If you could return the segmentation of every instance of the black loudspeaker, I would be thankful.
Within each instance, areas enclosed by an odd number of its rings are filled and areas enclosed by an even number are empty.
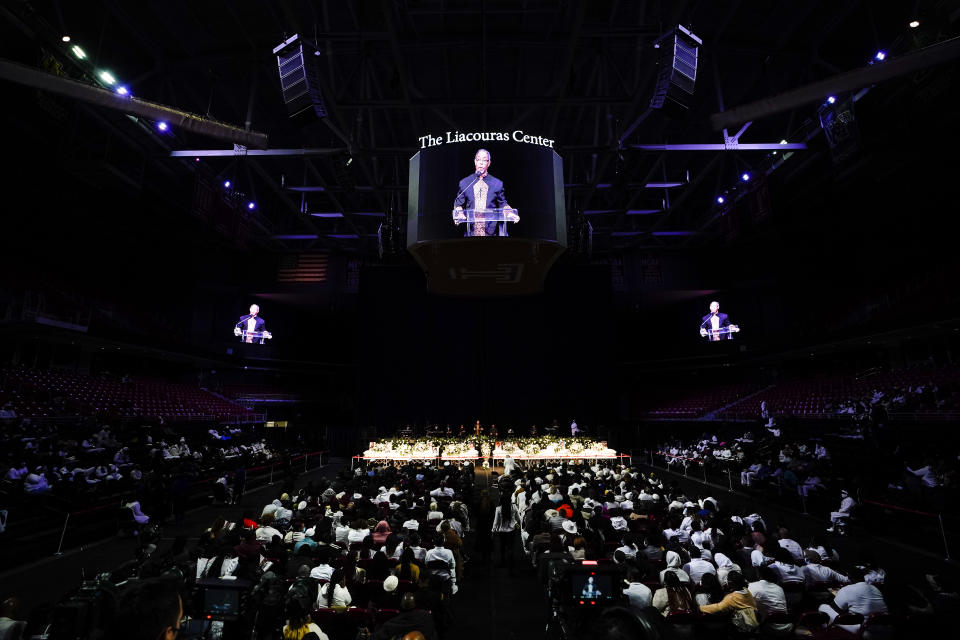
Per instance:
[[[312,44],[303,42],[296,34],[272,50],[277,57],[281,86],[284,102],[292,119],[310,121],[328,116],[320,87],[317,63],[316,49]]]
[[[651,108],[661,109],[671,115],[685,115],[691,106],[695,88],[699,48],[702,44],[702,40],[683,27],[679,25],[659,38],[657,44],[660,52],[659,69],[656,86],[651,102]]]

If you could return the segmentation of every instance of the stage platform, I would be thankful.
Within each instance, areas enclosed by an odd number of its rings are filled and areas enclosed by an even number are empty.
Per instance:
[[[466,438],[394,438],[371,442],[365,453],[353,457],[353,465],[365,461],[402,463],[419,462],[438,464],[446,462],[488,462],[494,466],[508,456],[517,461],[559,461],[586,462],[630,458],[608,447],[606,442],[579,437],[541,436],[497,440],[492,437],[473,437]]]

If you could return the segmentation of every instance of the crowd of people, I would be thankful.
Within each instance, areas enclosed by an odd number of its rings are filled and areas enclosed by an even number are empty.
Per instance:
[[[624,592],[636,614],[654,609],[677,629],[693,632],[700,630],[752,631],[761,628],[770,633],[791,633],[797,629],[814,630],[834,622],[855,633],[865,629],[875,635],[905,619],[917,627],[944,618],[960,599],[950,576],[931,576],[919,585],[889,579],[885,568],[867,553],[844,558],[823,534],[799,536],[784,522],[734,508],[709,495],[692,496],[655,476],[619,465],[561,466],[521,470],[500,479],[501,501],[496,511],[497,535],[510,537],[510,524],[517,520],[523,551],[534,566],[554,561],[559,553],[570,563],[580,560],[611,561],[622,569]],[[509,542],[501,540],[502,553],[509,554]]]
[[[253,591],[254,626],[259,636],[301,639],[312,630],[322,639],[345,625],[369,631],[373,638],[392,638],[417,631],[429,640],[443,637],[450,624],[451,604],[459,590],[466,566],[464,540],[471,530],[470,506],[473,499],[473,464],[463,466],[380,467],[369,471],[345,472],[334,478],[320,478],[294,493],[292,484],[260,510],[246,511],[237,523],[219,519],[203,532],[197,544],[177,558],[187,574],[198,579],[231,576],[257,584]],[[367,612],[369,616],[348,616],[347,611]]]
[[[190,546],[183,538],[162,553],[144,552],[137,585],[173,565],[186,580],[176,590],[184,600],[167,598],[172,630],[199,610],[197,585],[212,578],[229,578],[251,585],[243,622],[260,637],[301,640],[313,632],[318,640],[365,635],[380,640],[418,633],[427,639],[449,637],[459,593],[471,573],[486,572],[495,559],[513,576],[535,571],[552,599],[562,568],[592,561],[615,569],[625,609],[678,635],[712,637],[719,633],[763,632],[782,635],[834,626],[875,638],[903,623],[915,632],[934,627],[960,600],[951,574],[944,573],[916,581],[864,552],[837,549],[826,534],[795,531],[792,523],[763,514],[761,509],[740,509],[712,495],[694,495],[655,473],[609,461],[587,464],[512,461],[502,474],[478,470],[474,461],[458,464],[377,464],[314,479],[298,490],[288,481],[261,507],[246,510],[234,523],[219,516]],[[824,458],[830,454],[813,449],[802,455]],[[173,602],[181,607],[175,620]]]
[[[804,509],[818,503],[825,510],[842,500],[841,492],[846,491],[849,497],[858,494],[886,503],[940,510],[955,496],[958,485],[958,454],[947,441],[937,451],[929,447],[909,448],[898,442],[884,438],[883,427],[864,438],[851,439],[848,435],[810,426],[800,429],[784,429],[770,418],[763,428],[749,429],[737,437],[733,437],[735,427],[726,429],[726,434],[704,434],[696,440],[675,439],[658,445],[654,457],[674,472],[699,475],[705,472],[731,477],[720,481],[740,490],[756,493],[771,490],[782,496],[802,497]]]
[[[123,497],[136,523],[145,524],[150,521],[150,514],[160,521],[182,512],[193,481],[206,475],[219,475],[221,479],[215,489],[217,494],[242,493],[246,468],[275,459],[277,454],[252,425],[220,426],[215,434],[161,424],[113,425],[82,421],[69,426],[33,422],[28,419],[9,421],[4,428],[5,437],[0,443],[0,476],[6,498],[0,508],[10,510],[15,520],[22,517],[24,500],[43,503],[60,510],[74,510],[117,496]]]

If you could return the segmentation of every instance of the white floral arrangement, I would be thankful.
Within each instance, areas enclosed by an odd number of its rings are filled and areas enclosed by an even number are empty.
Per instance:
[[[427,441],[421,441],[414,444],[413,451],[415,454],[419,454],[430,453],[433,447],[431,442]]]

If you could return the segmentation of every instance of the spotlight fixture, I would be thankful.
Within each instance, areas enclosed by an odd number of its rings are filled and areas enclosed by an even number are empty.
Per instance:
[[[230,188],[232,183],[231,182],[230,180],[226,180],[223,184],[224,188]]]
[[[780,139],[782,140],[778,143],[782,145],[788,144],[788,141],[785,139]]]
[[[885,60],[886,56],[886,55],[885,51],[881,50],[875,54],[874,59],[877,61],[881,61]]]
[[[748,182],[751,178],[751,174],[748,172],[746,172],[741,175],[741,180],[744,182]]]
[[[834,104],[836,101],[836,97],[834,96],[829,96],[827,99],[827,103],[832,104]]]
[[[116,78],[109,72],[104,70],[99,72],[98,74],[102,81],[106,84],[111,86],[116,83]]]
[[[129,91],[127,87],[122,85],[118,87],[117,86],[116,93],[120,95],[125,96],[129,95]]]
[[[721,195],[722,196],[717,196],[716,200],[718,204],[722,204],[725,202],[725,198]]]
[[[68,43],[71,41],[71,37],[67,35],[63,35],[61,39],[63,43]]]
[[[909,23],[909,27],[911,28],[915,28],[919,27],[920,23],[919,21],[915,20],[914,20]]]
[[[250,210],[252,210],[256,208],[256,203],[252,201],[250,201],[249,203],[248,201],[247,208]]]
[[[161,132],[166,132],[169,130],[169,126],[167,122],[164,121],[160,121],[156,123],[156,128]]]
[[[76,57],[81,60],[86,59],[86,54],[84,50],[75,44],[71,49],[71,50]]]

